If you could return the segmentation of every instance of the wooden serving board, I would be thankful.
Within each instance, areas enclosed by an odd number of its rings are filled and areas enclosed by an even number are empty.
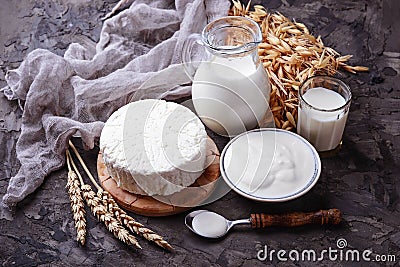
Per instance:
[[[198,205],[208,198],[215,188],[216,183],[220,176],[220,170],[219,166],[220,156],[218,149],[212,139],[208,138],[207,143],[206,166],[208,166],[200,177],[196,180],[194,184],[180,191],[169,196],[157,196],[153,197],[135,194],[126,191],[118,187],[116,181],[109,175],[100,151],[97,161],[97,169],[99,181],[104,190],[107,190],[114,198],[119,205],[127,210],[131,211],[140,215],[149,216],[165,216],[180,213]]]

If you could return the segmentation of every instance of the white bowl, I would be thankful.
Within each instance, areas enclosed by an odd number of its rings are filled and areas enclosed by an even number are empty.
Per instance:
[[[269,202],[281,202],[294,199],[308,192],[315,184],[318,180],[321,170],[321,162],[318,154],[314,147],[306,140],[302,137],[292,132],[284,130],[272,128],[262,128],[243,133],[232,139],[224,148],[221,155],[220,168],[222,176],[226,183],[237,193],[247,198],[258,201]]]

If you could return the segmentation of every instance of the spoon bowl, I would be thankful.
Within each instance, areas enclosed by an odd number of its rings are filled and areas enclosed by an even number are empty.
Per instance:
[[[233,221],[228,220],[219,214],[217,213],[206,210],[197,210],[188,214],[185,218],[185,223],[188,228],[195,233],[203,237],[210,238],[219,238],[225,236],[228,232],[234,225],[241,224],[249,224],[251,223],[250,219],[237,220]]]
[[[249,218],[231,221],[217,213],[206,210],[197,210],[190,213],[185,217],[185,224],[190,230],[200,236],[213,239],[222,237],[227,234],[232,227],[239,224],[245,224],[250,225],[252,229],[261,228],[265,228],[277,226],[284,227],[293,227],[311,224],[323,225],[326,224],[339,224],[341,221],[341,212],[337,209],[331,209],[327,210],[321,210],[313,212],[297,212],[275,215],[271,215],[263,213],[252,213]]]

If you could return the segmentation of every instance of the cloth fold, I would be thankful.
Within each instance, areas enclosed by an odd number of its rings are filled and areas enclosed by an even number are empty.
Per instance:
[[[10,178],[7,190],[0,204],[1,218],[12,219],[12,212],[17,203],[36,190],[51,172],[61,168],[65,162],[65,152],[69,139],[74,135],[80,136],[85,148],[92,149],[100,135],[104,122],[115,110],[131,101],[147,98],[156,98],[175,99],[190,95],[190,81],[180,63],[180,57],[183,43],[191,33],[199,33],[207,23],[228,13],[230,1],[206,0],[160,0],[156,1],[144,0],[136,0],[129,8],[104,22],[99,41],[94,50],[73,42],[62,57],[43,49],[38,49],[29,53],[18,69],[10,71],[5,75],[8,86],[2,89],[6,97],[10,100],[17,99],[24,104],[21,131],[16,147],[17,156],[21,166],[17,174]]]

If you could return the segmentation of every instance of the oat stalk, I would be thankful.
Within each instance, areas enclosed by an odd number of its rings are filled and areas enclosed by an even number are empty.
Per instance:
[[[66,154],[67,158],[68,174],[68,178],[66,187],[68,191],[71,207],[73,214],[74,222],[77,234],[76,240],[82,244],[80,245],[85,245],[86,235],[86,221],[84,205],[80,188],[81,183],[78,178],[78,177],[71,167],[69,151],[67,149]]]
[[[286,17],[278,12],[274,13],[269,13],[262,5],[255,5],[252,11],[249,11],[249,5],[245,6],[238,0],[232,0],[233,4],[230,15],[244,16],[252,19],[260,25],[263,37],[263,41],[259,46],[258,51],[261,61],[268,74],[271,87],[270,104],[271,110],[274,116],[276,127],[288,130],[295,130],[297,118],[298,92],[301,83],[310,77],[319,74],[333,75],[340,69],[353,73],[361,71],[368,71],[368,67],[358,66],[351,66],[346,63],[353,55],[340,56],[338,52],[331,48],[325,46],[320,36],[316,37],[310,34],[309,29],[302,23],[290,20]]]

